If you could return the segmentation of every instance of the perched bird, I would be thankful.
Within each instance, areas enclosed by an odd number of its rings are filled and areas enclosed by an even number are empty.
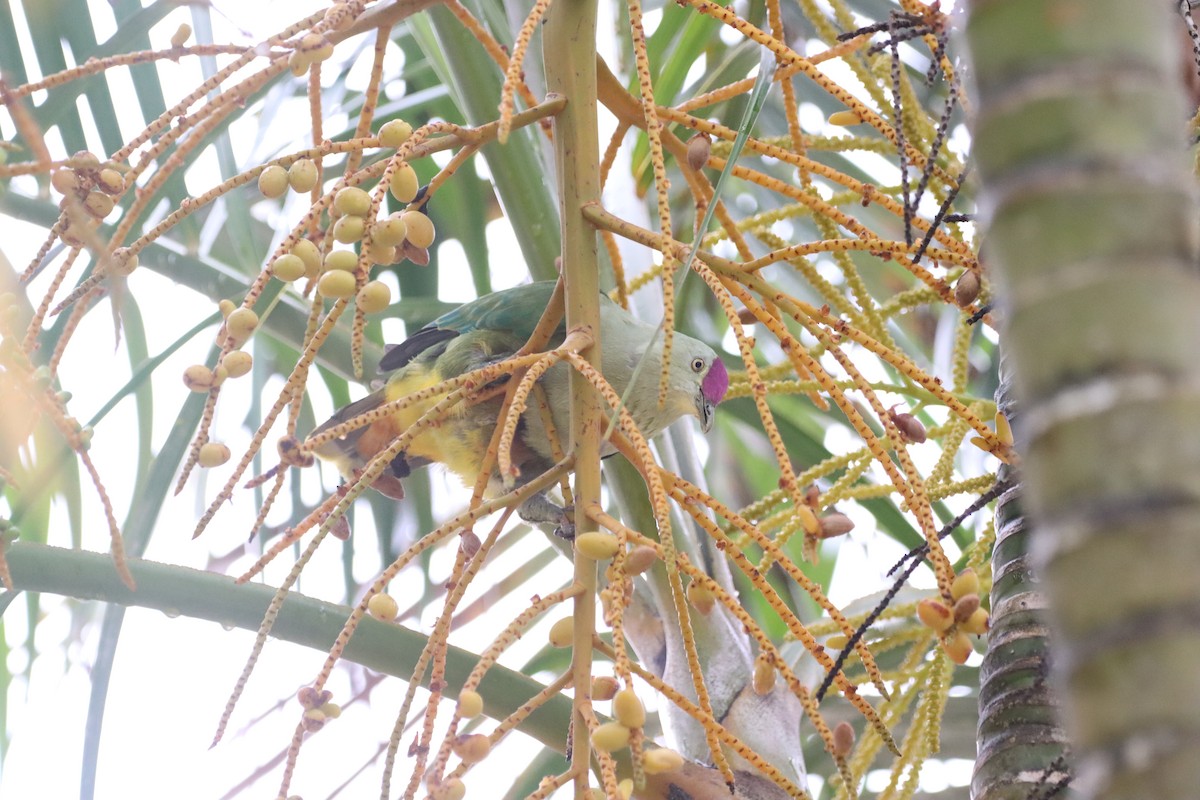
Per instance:
[[[551,300],[556,282],[548,280],[486,295],[439,317],[385,354],[379,365],[381,372],[390,372],[385,385],[364,398],[341,408],[313,434],[351,419],[371,409],[510,356],[526,343]],[[681,333],[674,334],[665,404],[658,403],[663,336],[655,337],[656,327],[637,319],[603,295],[600,304],[601,372],[626,402],[631,415],[645,436],[655,435],[683,415],[695,415],[706,433],[712,427],[716,405],[722,400],[730,382],[725,366],[709,346]],[[497,422],[502,397],[483,402],[457,404],[442,422],[421,432],[372,486],[389,497],[403,498],[401,479],[413,469],[433,463],[443,464],[470,486],[474,483]],[[354,478],[373,457],[445,395],[440,395],[407,407],[316,449],[316,455],[335,463],[346,478]],[[532,403],[520,421],[511,457],[523,480],[535,477],[555,464],[551,442],[540,415]],[[541,380],[562,447],[566,447],[569,434],[569,366],[561,363],[550,368]],[[519,512],[528,521],[571,530],[563,510],[540,494],[523,505]],[[565,323],[561,323],[547,347],[557,347],[565,338]],[[636,387],[625,395],[644,354],[645,362],[636,375]],[[491,492],[500,487],[493,474]]]

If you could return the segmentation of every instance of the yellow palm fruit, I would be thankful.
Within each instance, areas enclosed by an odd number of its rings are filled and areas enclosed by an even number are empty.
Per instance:
[[[600,725],[592,732],[591,739],[593,745],[598,751],[611,752],[622,749],[628,745],[630,738],[630,729],[618,722],[609,722]]]
[[[354,274],[345,270],[335,269],[325,272],[320,278],[317,285],[318,292],[324,297],[334,299],[348,298],[356,293],[356,280]]]
[[[406,121],[399,119],[393,119],[381,126],[378,135],[381,145],[385,147],[396,148],[403,144],[412,134],[412,126]]]
[[[588,531],[575,537],[574,546],[576,550],[589,558],[597,561],[611,559],[617,552],[619,548],[619,543],[616,536],[602,531]]]
[[[918,616],[922,622],[936,632],[941,633],[948,629],[953,623],[953,611],[938,599],[934,598],[925,598],[919,602],[917,608]]]
[[[367,282],[358,292],[356,298],[356,304],[364,313],[375,314],[383,311],[390,305],[391,291],[387,284],[378,280]]]
[[[368,601],[367,610],[369,614],[377,619],[384,621],[393,621],[396,617],[399,611],[398,603],[392,596],[384,592],[380,592],[372,596]]]
[[[258,189],[265,197],[273,199],[283,196],[289,187],[287,172],[280,165],[269,165],[258,175]]]
[[[418,248],[427,248],[432,245],[435,238],[435,231],[433,223],[428,216],[421,212],[416,210],[403,212],[402,218],[406,226],[406,240]]]
[[[548,636],[550,645],[557,648],[565,648],[571,646],[573,639],[574,620],[572,616],[567,616],[556,621],[552,626]]]
[[[684,757],[675,751],[667,748],[657,748],[644,752],[643,768],[646,774],[652,775],[674,771],[682,767],[684,763]]]
[[[628,728],[640,728],[645,724],[646,716],[645,708],[636,694],[632,689],[626,688],[617,692],[612,702],[612,709],[614,717],[622,724]]]
[[[457,712],[461,719],[470,719],[480,715],[483,711],[484,703],[482,696],[476,691],[468,689],[464,689],[458,696],[457,705]]]
[[[402,203],[409,203],[415,198],[419,189],[419,179],[414,169],[407,162],[399,164],[393,172],[389,182],[389,189],[396,200]]]
[[[225,463],[229,460],[231,453],[229,448],[224,444],[213,442],[208,442],[201,446],[198,455],[198,462],[201,467],[206,468],[211,468],[219,466]]]

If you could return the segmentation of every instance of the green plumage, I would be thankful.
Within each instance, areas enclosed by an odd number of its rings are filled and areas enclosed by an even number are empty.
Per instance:
[[[444,314],[386,353],[380,364],[381,371],[390,373],[385,387],[339,411],[316,431],[347,420],[381,404],[433,387],[441,382],[509,357],[528,340],[552,298],[555,282],[540,282],[490,294]],[[665,404],[657,403],[663,338],[654,327],[636,319],[606,297],[601,296],[601,371],[617,392],[627,397],[628,408],[644,435],[652,436],[685,413],[699,417],[706,430],[727,386],[726,370],[709,346],[683,334],[675,334]],[[500,398],[474,404],[460,404],[440,423],[415,436],[404,456],[393,463],[393,471],[374,482],[375,487],[392,496],[402,496],[399,480],[410,468],[432,462],[442,463],[469,484],[474,483],[500,409]],[[434,393],[431,399],[406,408],[319,449],[318,455],[336,462],[345,476],[352,477],[380,450],[408,428],[442,396]],[[524,480],[535,477],[554,463],[552,442],[540,416],[532,407],[522,417],[512,457]],[[568,446],[570,398],[569,367],[558,363],[541,380],[562,448]],[[559,325],[548,347],[557,347],[566,336],[564,323]],[[636,381],[634,390],[627,392],[631,381]]]

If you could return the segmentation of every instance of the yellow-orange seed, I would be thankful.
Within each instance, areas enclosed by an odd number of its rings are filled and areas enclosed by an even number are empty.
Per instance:
[[[435,238],[435,231],[433,223],[428,216],[419,211],[407,211],[402,214],[402,218],[406,226],[406,240],[418,248],[428,248],[433,242]]]
[[[611,752],[622,749],[628,745],[630,738],[630,729],[619,722],[608,722],[599,726],[592,732],[591,739],[593,745],[598,751]]]
[[[556,621],[552,626],[548,635],[549,642],[553,647],[560,648],[570,647],[573,641],[574,629],[574,621],[573,616],[567,616]]]
[[[231,451],[226,445],[215,442],[209,442],[202,445],[198,453],[198,462],[201,467],[206,468],[211,468],[219,466],[227,462],[231,455]]]
[[[347,298],[355,294],[356,286],[356,280],[354,274],[345,270],[336,269],[325,272],[320,278],[317,285],[318,292],[324,297],[334,299]]]
[[[458,695],[457,708],[457,712],[460,718],[467,719],[474,718],[482,713],[484,706],[483,698],[478,692],[469,689],[465,689]]]
[[[919,602],[917,608],[918,616],[924,624],[939,633],[946,631],[953,623],[953,615],[952,610],[939,600],[935,598],[925,598]]]
[[[287,191],[289,184],[286,170],[278,165],[269,165],[258,175],[258,189],[265,197],[273,199],[279,198]]]
[[[613,714],[619,722],[629,728],[640,728],[645,724],[646,716],[645,708],[636,694],[632,689],[626,688],[617,692],[612,703]]]
[[[389,182],[389,189],[396,200],[402,203],[409,203],[415,198],[419,188],[419,179],[413,167],[406,162],[400,164],[393,172]]]
[[[616,536],[602,531],[589,531],[576,536],[574,543],[576,551],[594,560],[607,560],[615,556],[619,548],[619,542]]]
[[[377,619],[384,621],[393,621],[396,617],[399,611],[398,603],[392,596],[384,592],[381,592],[372,596],[368,601],[367,610],[369,614]]]

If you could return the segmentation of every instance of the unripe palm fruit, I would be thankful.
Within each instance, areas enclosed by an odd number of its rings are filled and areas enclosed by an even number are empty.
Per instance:
[[[755,661],[752,678],[752,687],[755,693],[759,695],[765,695],[770,693],[774,689],[776,682],[776,669],[770,662],[763,658],[757,658]]]
[[[616,694],[620,686],[619,682],[614,677],[608,676],[596,676],[592,678],[591,687],[591,696],[593,701],[600,701],[611,700]]]
[[[401,217],[405,224],[407,241],[419,248],[428,248],[433,242],[435,238],[434,225],[428,216],[419,211],[405,211]]]
[[[964,623],[969,619],[980,606],[980,597],[976,594],[967,594],[957,600],[954,605],[953,612],[955,623]]]
[[[302,77],[308,69],[311,62],[307,53],[297,50],[289,54],[288,65],[291,74],[295,77]]]
[[[333,208],[338,216],[351,215],[365,217],[370,210],[371,202],[370,195],[363,189],[356,187],[345,187],[338,191],[334,197]]]
[[[236,343],[244,343],[255,331],[259,323],[258,315],[249,308],[242,307],[233,311],[226,320],[226,332]]]
[[[279,198],[285,194],[289,186],[287,173],[282,166],[272,164],[268,166],[258,175],[258,189],[265,197],[273,199]]]
[[[372,230],[372,241],[379,244],[390,246],[398,246],[405,240],[407,233],[406,225],[400,214],[396,213],[376,222]]]
[[[214,386],[214,375],[211,369],[204,365],[200,364],[195,364],[185,369],[183,377],[184,382],[188,389],[197,392],[207,392]]]
[[[599,726],[592,732],[591,739],[593,745],[598,751],[611,752],[622,749],[628,745],[630,738],[630,729],[618,722],[609,722]]]
[[[616,536],[602,531],[589,531],[575,536],[574,547],[578,552],[594,560],[604,560],[611,559],[617,552],[619,548],[619,543]]]
[[[391,148],[396,148],[403,144],[412,134],[412,126],[404,120],[393,119],[381,126],[378,135],[381,146]]]
[[[682,767],[684,763],[684,757],[675,751],[667,748],[657,748],[644,752],[643,768],[646,774],[651,775],[674,771]]]
[[[104,219],[113,209],[115,205],[113,198],[104,192],[96,191],[89,192],[83,203],[85,210],[93,217],[100,220]]]
[[[229,448],[224,444],[213,442],[209,442],[202,445],[198,453],[198,462],[201,467],[206,468],[211,468],[219,466],[225,463],[229,460],[231,453]]]
[[[419,180],[415,171],[406,161],[400,164],[393,172],[389,182],[389,189],[396,200],[402,203],[409,203],[415,198],[419,188]]]
[[[321,256],[319,248],[309,239],[299,239],[291,248],[291,254],[299,257],[304,264],[304,277],[313,278],[321,271]]]
[[[356,280],[352,273],[345,270],[336,269],[325,272],[320,278],[317,285],[317,290],[323,297],[335,299],[347,298],[355,294]]]
[[[557,648],[565,648],[572,645],[574,633],[574,620],[572,616],[567,616],[556,621],[552,626],[549,632],[548,637],[550,645]]]
[[[643,705],[633,690],[627,688],[618,691],[612,702],[612,710],[615,717],[620,723],[628,728],[640,728],[645,724],[646,713]]]
[[[957,574],[952,582],[951,591],[951,596],[956,601],[969,594],[978,594],[980,590],[980,583],[977,573],[971,568],[966,568]]]
[[[491,743],[487,736],[479,734],[457,736],[452,744],[453,751],[464,763],[469,764],[477,763],[483,760],[490,753]]]
[[[938,599],[934,598],[925,598],[919,602],[917,608],[918,616],[924,624],[940,634],[945,631],[954,623],[952,610]]]
[[[367,610],[369,614],[377,619],[390,622],[395,619],[399,611],[398,603],[391,595],[382,592],[372,596],[368,601]]]
[[[372,241],[362,246],[362,254],[371,265],[389,265],[395,263],[399,260],[398,254],[398,250],[395,246],[383,245],[376,241]]]
[[[698,582],[694,580],[688,584],[686,591],[686,596],[690,604],[698,611],[702,614],[707,616],[713,609],[716,601],[713,593],[709,589]]]
[[[303,260],[292,252],[281,256],[272,263],[272,275],[282,281],[291,282],[299,279],[305,276],[307,269]]]
[[[171,38],[170,43],[173,48],[183,47],[191,36],[192,32],[191,26],[186,23],[181,23]]]
[[[51,184],[53,188],[61,194],[65,195],[75,191],[79,185],[78,179],[74,171],[68,168],[61,168],[52,173],[51,178]]]
[[[221,360],[221,364],[227,371],[229,377],[234,378],[243,376],[251,370],[253,362],[252,355],[244,351],[236,350],[227,353]]]
[[[465,797],[466,789],[465,785],[461,779],[452,777],[446,779],[440,783],[431,786],[427,784],[427,788],[429,791],[430,800],[461,800]]]
[[[337,250],[331,252],[325,257],[324,266],[325,271],[339,270],[352,272],[357,268],[358,260],[358,256],[354,252],[345,250]]]
[[[483,698],[477,691],[466,689],[459,693],[457,704],[457,712],[460,718],[467,719],[473,718],[481,714],[483,710]]]
[[[391,297],[388,285],[381,281],[376,280],[369,282],[359,289],[356,298],[356,306],[366,314],[374,314],[382,312],[389,306]]]
[[[960,307],[966,307],[971,305],[979,295],[981,287],[981,282],[978,274],[974,271],[968,270],[962,274],[956,284],[954,289],[955,301]]]
[[[341,243],[348,244],[361,240],[365,232],[365,219],[361,216],[351,214],[340,217],[335,223],[332,232],[335,240]]]
[[[624,566],[627,574],[632,575],[640,574],[650,568],[657,559],[657,553],[654,548],[646,545],[639,545],[630,550],[626,557]]]
[[[984,608],[976,608],[969,618],[964,622],[960,624],[960,630],[970,634],[981,635],[986,634],[990,628],[990,615]]]
[[[942,644],[949,658],[955,663],[960,665],[966,662],[973,651],[970,640],[967,634],[961,630],[957,630],[953,635],[943,640]]]
[[[97,188],[106,193],[112,195],[116,195],[120,193],[124,187],[124,179],[120,172],[110,167],[107,167],[100,170],[97,176]]]
[[[296,161],[288,168],[288,182],[294,192],[303,193],[311,191],[317,183],[318,175],[318,170],[315,163],[311,159],[304,158]]]

